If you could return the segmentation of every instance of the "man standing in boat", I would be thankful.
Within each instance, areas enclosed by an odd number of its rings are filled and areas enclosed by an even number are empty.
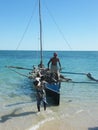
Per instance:
[[[61,71],[61,64],[59,58],[57,57],[57,53],[54,53],[52,58],[49,60],[48,64],[48,68],[49,70],[49,66],[51,62],[51,70],[50,68],[51,72],[52,73],[56,73],[58,77],[57,76],[58,80],[60,76],[59,71],[60,69]],[[58,66],[59,63],[59,68]]]

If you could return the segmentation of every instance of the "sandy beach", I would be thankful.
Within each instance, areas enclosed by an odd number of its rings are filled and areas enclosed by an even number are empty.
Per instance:
[[[5,113],[0,113],[0,130],[36,130],[72,130],[98,130],[98,114],[97,105],[93,108],[85,109],[91,106],[86,106],[86,108],[84,109],[78,109],[79,107],[75,104],[71,106],[71,103],[69,108],[69,106],[64,109],[63,107],[61,114],[60,112],[58,115],[58,111],[60,111],[61,107],[62,106],[56,107],[49,107],[45,112],[42,107],[41,110],[41,112],[37,112],[36,108],[36,104],[35,106],[30,105],[29,108],[26,106],[19,108],[19,107],[15,109],[6,111],[3,112]],[[94,105],[93,103],[92,105]]]
[[[37,113],[32,110],[25,108],[27,107],[23,108],[17,108],[16,106],[16,109],[10,110],[5,111],[5,109],[3,113],[0,113],[0,130],[9,130],[7,129],[12,130],[25,130],[29,128],[31,126],[32,126],[34,116],[33,118],[33,116]]]
[[[54,130],[98,130],[98,116],[97,118],[98,113],[97,108],[96,110],[92,112],[83,110],[80,110],[70,116],[71,115],[68,115],[65,111],[64,116],[62,116],[59,118],[55,120],[49,121],[46,123],[40,126],[41,127],[37,130],[51,130],[49,129]]]
[[[65,119],[67,118],[60,119],[56,119],[58,120],[48,122],[41,126],[40,127],[38,130],[98,130],[98,122],[97,124],[98,119],[97,121],[95,121],[90,118],[89,120],[89,116],[85,115],[88,113],[84,113],[80,112],[82,113],[78,115],[79,116],[69,118]]]

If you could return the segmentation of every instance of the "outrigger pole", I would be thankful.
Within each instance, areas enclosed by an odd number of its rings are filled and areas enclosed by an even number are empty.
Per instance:
[[[32,70],[34,69],[28,68],[17,66],[6,66],[4,67],[8,68],[21,69],[28,70]]]
[[[75,72],[63,72],[63,71],[60,73],[72,74],[83,75],[87,75],[87,73],[83,73]]]

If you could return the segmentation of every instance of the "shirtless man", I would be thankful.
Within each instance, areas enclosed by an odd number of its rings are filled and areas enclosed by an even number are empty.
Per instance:
[[[54,53],[52,58],[49,60],[48,64],[48,68],[49,70],[49,66],[51,62],[51,72],[53,73],[57,73],[59,79],[59,70],[61,70],[61,64],[59,58],[58,58],[56,53]],[[58,66],[59,63],[59,68]]]

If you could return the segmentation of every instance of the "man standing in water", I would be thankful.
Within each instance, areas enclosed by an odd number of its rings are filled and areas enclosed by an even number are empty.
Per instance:
[[[59,70],[61,70],[61,64],[59,58],[57,57],[57,53],[54,53],[52,58],[49,60],[49,62],[48,62],[48,69],[49,69],[49,66],[51,62],[51,71],[52,73],[56,73],[58,77],[59,80],[60,75],[59,75]],[[58,64],[59,64],[59,67],[58,67]],[[60,68],[59,68],[60,67]]]
[[[46,98],[46,94],[44,86],[44,77],[42,76],[41,78],[40,75],[38,74],[34,82],[32,83],[35,85],[36,91],[37,104],[37,108],[40,113],[40,108],[41,102],[43,102],[44,108],[45,111],[46,109],[46,105],[47,103]]]

